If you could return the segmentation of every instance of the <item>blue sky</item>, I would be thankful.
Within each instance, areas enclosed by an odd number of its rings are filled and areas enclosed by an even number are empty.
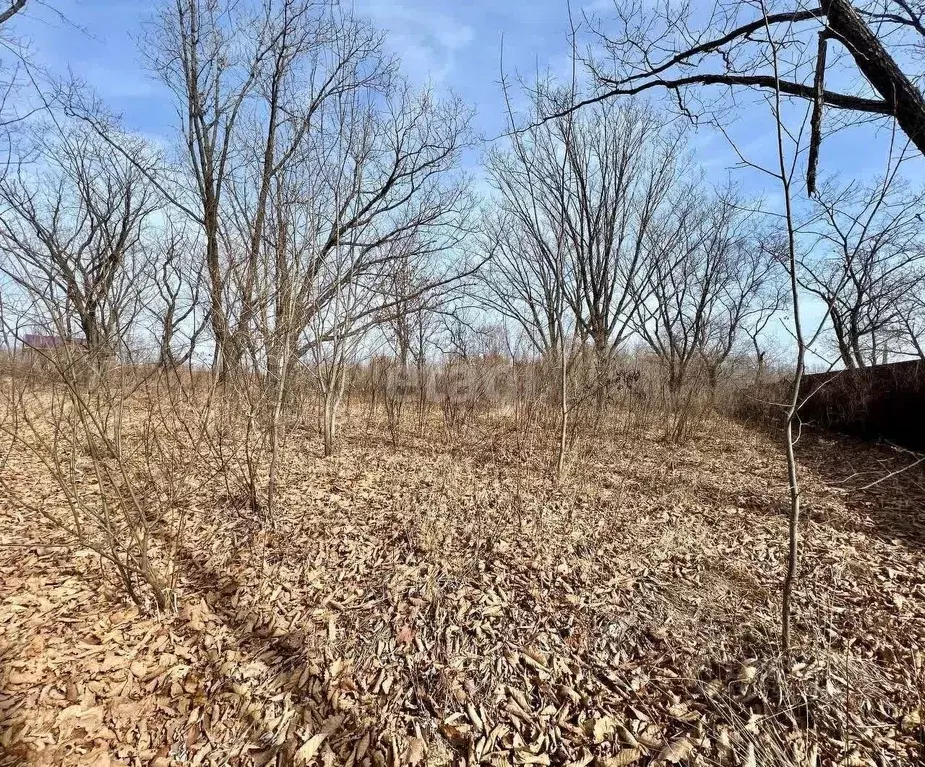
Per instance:
[[[478,132],[487,138],[497,137],[505,127],[505,109],[499,84],[502,41],[506,74],[527,76],[547,69],[565,76],[569,72],[568,13],[565,0],[536,0],[514,3],[491,0],[354,0],[356,9],[388,32],[388,47],[402,58],[405,73],[420,84],[429,81],[458,94],[477,109]],[[13,31],[27,42],[35,59],[57,73],[69,69],[93,86],[102,98],[123,116],[128,128],[154,136],[170,136],[174,114],[163,87],[148,75],[138,50],[137,38],[152,10],[151,4],[126,0],[48,0],[44,6],[33,0]],[[834,168],[852,175],[865,175],[882,169],[888,145],[888,131],[856,127],[827,141],[822,151],[823,174]],[[767,108],[746,99],[738,109],[729,110],[731,132],[750,157],[765,163],[773,159],[772,128]],[[718,183],[725,179],[737,160],[726,140],[713,129],[701,128],[691,138],[697,160]],[[772,199],[777,192],[764,178],[740,169],[733,178],[754,192],[767,192]],[[573,13],[579,16],[581,9],[606,13],[608,0],[573,2]]]
[[[405,74],[418,83],[430,81],[454,91],[479,109],[479,125],[486,134],[496,135],[503,127],[503,106],[498,85],[501,38],[505,36],[505,55],[513,67],[530,71],[557,61],[564,64],[566,51],[564,3],[554,0],[528,4],[525,8],[487,0],[473,0],[459,4],[437,0],[355,0],[356,11],[372,19],[377,26],[388,31],[388,47],[402,58]],[[137,38],[151,12],[151,4],[123,0],[47,0],[57,13],[45,6],[33,5],[17,21],[14,32],[28,43],[34,58],[56,72],[70,68],[93,86],[135,129],[155,133],[168,128],[171,116],[168,101],[159,84],[149,77],[138,51]]]
[[[502,40],[506,75],[531,77],[534,72],[548,70],[565,77],[569,75],[568,10],[565,0],[526,0],[516,3],[498,0],[353,0],[355,9],[388,33],[387,47],[402,59],[405,74],[416,83],[433,82],[438,88],[451,90],[477,109],[476,130],[487,139],[499,136],[505,128],[505,107],[499,82]],[[159,139],[174,136],[175,114],[167,93],[146,71],[138,46],[138,38],[152,11],[152,4],[127,0],[46,0],[44,5],[33,0],[12,31],[28,44],[34,59],[54,72],[64,73],[69,69],[89,83],[114,111],[121,114],[128,129]],[[821,158],[821,175],[834,172],[865,179],[884,171],[888,154],[890,125],[882,121],[879,127],[861,126],[842,131],[824,142]],[[769,208],[781,207],[779,184],[754,170],[733,169],[738,161],[727,140],[716,130],[705,126],[692,133],[691,145],[696,161],[690,172],[705,168],[710,179],[720,185],[730,178],[752,195],[763,196]],[[775,162],[774,132],[769,110],[760,96],[746,94],[737,98],[737,107],[729,109],[729,132],[749,159],[769,166]],[[606,13],[610,0],[573,0],[572,11],[578,17],[583,10]],[[479,151],[468,156],[467,165],[478,176]],[[808,306],[809,319],[819,316],[818,307]],[[915,171],[920,173],[921,163],[916,161]]]

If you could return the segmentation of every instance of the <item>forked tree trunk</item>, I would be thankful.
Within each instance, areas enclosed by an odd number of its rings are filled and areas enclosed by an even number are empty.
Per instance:
[[[346,381],[346,373],[342,360],[333,372],[332,377],[325,388],[323,399],[323,432],[324,456],[329,457],[333,455],[337,433],[337,421],[338,409],[343,397]]]

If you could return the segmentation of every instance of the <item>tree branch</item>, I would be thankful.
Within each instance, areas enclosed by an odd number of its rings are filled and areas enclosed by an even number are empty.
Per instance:
[[[757,31],[765,28],[767,24],[788,23],[794,23],[816,19],[825,16],[821,6],[808,10],[787,12],[770,15],[766,18],[761,18],[750,23],[739,27],[720,37],[678,53],[662,64],[656,67],[620,80],[615,82],[624,84],[641,79],[650,78],[663,72],[678,64],[684,63],[695,56],[713,52],[725,45],[741,37],[745,37]]]
[[[822,139],[821,128],[824,105],[824,82],[826,62],[827,42],[828,34],[824,31],[819,33],[816,66],[814,81],[814,102],[811,120],[811,128],[807,172],[807,193],[811,195],[815,194],[819,151]]]
[[[26,4],[27,0],[12,0],[10,7],[0,13],[0,26],[1,26],[23,9]]]
[[[618,86],[605,92],[576,103],[568,108],[545,116],[541,122],[545,122],[563,117],[583,107],[602,102],[619,95],[635,95],[651,89],[661,87],[671,91],[694,85],[714,85],[756,87],[774,90],[778,85],[782,93],[808,99],[814,97],[814,87],[784,80],[777,81],[774,77],[765,75],[745,75],[711,74],[707,73],[674,79],[664,79],[658,78],[633,87],[620,87],[624,81],[615,81],[604,79],[605,83]],[[894,109],[886,101],[864,98],[836,92],[823,90],[822,95],[824,103],[835,108],[892,116]]]

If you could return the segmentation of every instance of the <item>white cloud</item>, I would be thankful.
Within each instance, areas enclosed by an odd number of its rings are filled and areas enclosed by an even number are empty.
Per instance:
[[[109,66],[94,63],[87,65],[81,65],[75,69],[103,98],[108,99],[150,98],[162,95],[164,91],[148,73],[141,69],[123,68],[115,69]]]
[[[383,0],[358,0],[356,4],[357,10],[369,16],[379,26],[388,31],[387,46],[401,57],[405,72],[415,79],[437,82],[445,80],[455,66],[457,53],[475,39],[475,30],[451,15],[434,9],[431,3],[420,0],[401,4]]]

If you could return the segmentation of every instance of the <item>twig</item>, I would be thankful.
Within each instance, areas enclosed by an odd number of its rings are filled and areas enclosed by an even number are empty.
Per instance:
[[[879,484],[920,464],[925,460],[925,455],[923,455],[911,464],[890,473],[883,477],[858,489],[861,491],[871,488]]]

